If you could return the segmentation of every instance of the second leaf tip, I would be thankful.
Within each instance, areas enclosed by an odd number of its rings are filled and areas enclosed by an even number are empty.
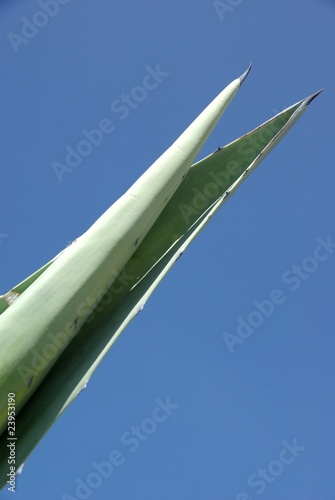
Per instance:
[[[304,103],[305,105],[309,105],[324,89],[322,87],[322,89],[316,92],[310,96],[305,99]]]

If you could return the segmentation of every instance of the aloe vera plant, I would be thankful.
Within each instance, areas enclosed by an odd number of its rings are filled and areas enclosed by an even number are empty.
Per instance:
[[[192,165],[195,158],[229,103],[241,86],[251,68],[224,89],[169,148],[135,183],[131,188],[96,221],[90,229],[51,261],[0,298],[0,386],[2,394],[15,393],[17,409],[16,432],[18,445],[16,451],[17,464],[21,465],[54,422],[85,386],[101,360],[124,329],[142,308],[151,293],[190,243],[211,218],[306,110],[309,104],[319,92],[286,109],[254,130]],[[1,445],[6,446],[7,407],[5,398],[1,401],[0,418]],[[8,469],[7,458],[0,458],[1,478],[5,478]],[[2,479],[1,488],[5,485],[7,479]]]

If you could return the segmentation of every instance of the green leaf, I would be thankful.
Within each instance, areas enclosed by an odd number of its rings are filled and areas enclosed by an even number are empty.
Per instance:
[[[101,298],[101,290],[112,284],[139,246],[187,174],[200,150],[230,102],[239,89],[249,70],[245,74],[228,85],[199,115],[178,138],[102,216],[81,236],[42,271],[36,280],[32,279],[28,287],[13,302],[14,293],[5,296],[4,300],[12,305],[0,314],[0,392],[15,394],[18,413],[39,386],[60,355],[78,333],[90,314],[91,304],[96,304]],[[0,433],[5,429],[7,410],[5,400],[0,400]],[[62,339],[55,344],[52,339],[59,331]]]

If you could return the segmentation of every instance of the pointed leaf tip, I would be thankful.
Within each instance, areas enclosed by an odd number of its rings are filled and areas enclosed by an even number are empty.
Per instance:
[[[324,89],[322,89],[317,92],[306,98],[303,102],[304,105],[306,106],[310,104]]]
[[[247,69],[239,78],[240,82],[240,87],[248,75],[251,69],[252,65],[252,63],[250,63]]]

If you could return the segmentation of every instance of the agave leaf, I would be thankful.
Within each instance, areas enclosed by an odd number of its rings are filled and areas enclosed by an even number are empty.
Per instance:
[[[74,244],[66,248],[26,289],[0,316],[0,346],[1,354],[0,377],[0,391],[4,393],[15,392],[17,412],[21,409],[45,377],[65,348],[78,333],[85,322],[90,312],[87,301],[95,303],[100,299],[102,289],[110,286],[132,256],[147,234],[190,169],[194,160],[228,105],[241,86],[249,69],[241,77],[234,80],[214,99],[179,137],[141,176],[124,195],[119,198]],[[5,429],[7,412],[6,402],[3,398],[0,402],[0,433]],[[34,363],[36,352],[43,354],[44,359],[28,378],[24,376]],[[51,345],[50,341],[57,332],[63,332],[61,343]]]
[[[287,132],[307,108],[307,106],[317,94],[288,108],[252,131],[195,164],[189,172],[129,261],[112,284],[102,289],[100,295],[101,301],[91,306],[91,314],[76,336],[63,352],[41,384],[22,409],[17,417],[17,434],[19,446],[17,448],[17,463],[22,464],[46,432],[66,408],[86,385],[97,366],[124,329],[142,308],[150,295],[189,244],[208,222],[212,216]],[[4,459],[0,464],[0,472],[6,471],[6,463]],[[3,445],[6,439],[6,432],[0,437]]]

